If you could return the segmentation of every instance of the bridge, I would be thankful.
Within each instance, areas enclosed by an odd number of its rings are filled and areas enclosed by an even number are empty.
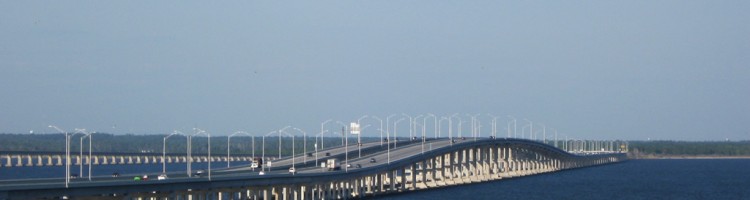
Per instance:
[[[273,167],[263,166],[264,175],[248,167],[238,167],[222,170],[213,171],[211,175],[195,176],[191,174],[170,174],[167,180],[134,181],[131,177],[96,177],[90,181],[84,180],[72,181],[67,189],[61,179],[21,180],[0,182],[0,199],[72,198],[77,199],[336,199],[359,198],[456,185],[476,183],[620,162],[627,159],[624,153],[610,150],[592,151],[567,151],[541,141],[511,138],[463,138],[402,141],[394,148],[394,142],[388,142],[381,146],[377,141],[362,149],[362,156],[358,158],[358,149],[355,145],[333,148],[316,153],[315,157],[300,158],[296,156],[279,159],[273,163]],[[328,171],[316,164],[331,158],[340,158],[343,164],[340,170]],[[298,173],[291,174],[287,171],[293,165]]]

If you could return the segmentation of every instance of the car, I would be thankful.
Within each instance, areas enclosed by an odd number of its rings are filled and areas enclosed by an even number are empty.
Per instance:
[[[357,164],[356,163],[355,168],[361,168],[362,167],[361,164]]]
[[[141,180],[146,181],[148,180],[148,175],[143,175],[141,179]]]
[[[136,176],[132,179],[135,181],[141,181],[141,177],[140,176]]]
[[[288,170],[290,174],[296,174],[296,169],[294,167],[290,167],[292,168],[288,168],[290,169]]]
[[[495,139],[495,137],[493,136],[489,136],[490,139]]]
[[[383,138],[383,141],[386,142],[388,141],[388,138]]]
[[[70,175],[71,180],[72,179],[74,179],[78,178],[78,174],[73,173],[73,174]]]
[[[169,177],[165,174],[162,174],[158,176],[157,179],[158,180],[165,180]]]
[[[114,174],[113,172],[111,176],[114,177],[118,177],[121,175],[117,172],[114,172]]]
[[[326,152],[325,155],[326,156],[330,156],[330,152]]]
[[[451,143],[456,143],[456,141],[457,140],[453,139],[452,138]]]
[[[375,158],[371,158],[369,162],[372,163],[376,163],[376,159]]]
[[[346,168],[351,168],[352,166],[352,164],[348,164],[347,163]]]
[[[307,157],[313,157],[313,154],[311,153],[307,153]]]
[[[195,176],[201,176],[206,172],[203,170],[198,170],[195,172]]]
[[[260,171],[259,174],[260,175],[265,175],[264,171]]]
[[[465,137],[461,137],[461,140],[466,140],[466,138]]]

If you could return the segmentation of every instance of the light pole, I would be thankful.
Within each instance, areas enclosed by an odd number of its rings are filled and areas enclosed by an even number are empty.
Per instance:
[[[558,136],[557,129],[551,129],[554,130],[555,134],[554,145],[556,148],[560,148],[558,146]]]
[[[251,136],[253,141],[253,152],[254,150],[254,137],[250,134],[244,131],[237,131],[232,134],[228,136],[227,137],[227,168],[231,167],[230,166],[230,144],[231,137],[232,137],[238,134],[245,134],[243,135]],[[253,156],[254,158],[254,155]]]
[[[437,116],[431,113],[427,113],[425,118],[423,120],[423,124],[427,125],[426,124],[426,121],[427,117],[432,117],[434,122],[434,127],[433,132],[434,130],[435,139],[439,138],[438,137],[437,133],[438,127],[438,121]],[[425,134],[423,128],[423,138]]]
[[[542,133],[543,131],[543,139],[542,141],[545,145],[546,143],[546,125],[545,125],[541,123],[538,124],[541,125],[543,128]],[[536,137],[537,139],[538,141],[538,137]]]
[[[321,132],[320,130],[321,138],[321,149],[324,149],[324,145],[322,133],[324,132],[324,125],[327,123],[332,121],[332,119],[328,119],[321,123]]]
[[[397,124],[402,121],[406,119],[405,118],[401,118],[395,122],[394,123],[394,138],[396,141],[394,141],[394,149],[397,148],[397,139],[398,141],[397,136]]]
[[[279,133],[279,137],[281,137],[281,133],[283,133],[291,137],[292,137],[292,169],[293,167],[296,171],[295,164],[295,137],[287,132],[283,130],[280,130]],[[293,173],[292,175],[296,174],[297,173]]]
[[[316,142],[314,146],[315,150],[315,160],[316,164],[314,165],[318,166],[318,149],[317,140],[318,142],[317,138],[319,135],[322,139],[324,133],[327,132],[328,132],[328,130],[324,130],[326,131],[320,133],[317,135],[316,136]]]
[[[386,131],[388,140],[387,145],[388,145],[388,149],[390,149],[390,141],[392,140],[390,136],[390,118],[395,116],[398,114],[393,114],[386,117]]]
[[[83,176],[83,139],[87,137],[89,138],[89,145],[88,174],[88,180],[91,181],[91,176],[92,168],[91,170],[92,144],[92,133],[94,132],[88,132],[87,133],[85,129],[75,129],[77,133],[80,133],[85,135],[80,138],[80,145],[79,143],[80,149],[80,155],[79,157],[81,161],[81,162],[79,166],[80,173],[79,171],[80,176]]]
[[[497,138],[497,126],[496,128],[497,122],[497,117],[493,115],[488,113],[487,115],[492,118],[491,123],[491,130],[492,134],[495,139]]]
[[[303,158],[305,165],[306,163],[306,156],[307,158],[306,149],[306,142],[307,138],[306,136],[306,132],[300,129],[295,127],[296,128],[292,128],[295,130],[299,132],[303,133]]]
[[[357,133],[357,138],[358,154],[358,158],[362,157],[361,156],[361,147],[362,145],[361,140],[361,136],[364,132],[365,129],[371,126],[372,125],[368,124],[360,129],[360,133],[358,135]]]
[[[408,118],[409,120],[409,134],[411,138],[412,133],[413,121],[413,117],[410,116],[404,113],[402,113],[400,114]]]
[[[413,130],[414,130],[412,135],[410,135],[410,140],[411,140],[416,137],[416,135],[418,131],[417,127],[419,119],[420,118],[424,117],[425,116],[421,114],[413,118],[412,126]],[[424,127],[424,124],[421,126]]]
[[[345,144],[344,137],[346,137],[346,133],[343,131],[342,130],[341,139],[342,139],[342,143],[341,143],[343,147]],[[346,127],[348,126],[344,123],[340,121],[337,121],[335,122],[345,128]]]
[[[166,168],[165,160],[166,154],[166,140],[170,137],[174,135],[179,134],[185,136],[185,134],[179,131],[175,130],[172,133],[168,135],[163,138],[163,154],[161,159],[162,165],[162,174],[165,174],[166,172],[165,168]],[[188,172],[188,177],[190,174],[190,172]]]
[[[530,134],[529,138],[532,139],[533,139],[533,122],[527,119],[523,119],[529,123],[530,130]]]
[[[192,136],[202,135],[206,135],[208,142],[208,171],[207,169],[208,175],[208,180],[211,180],[211,150],[210,143],[211,145],[210,139],[211,137],[209,133],[201,129],[197,128],[193,128],[194,132],[195,131],[197,132],[193,135]],[[190,170],[189,173],[191,173]],[[192,143],[192,140],[191,141]]]
[[[371,116],[371,118],[378,120],[380,124],[380,146],[382,146],[383,142],[383,120],[380,118],[376,116]]]
[[[517,138],[517,122],[516,118],[515,118],[512,116],[508,115],[507,117],[514,119],[512,120],[513,124],[513,138]],[[510,130],[510,121],[507,123],[508,127],[508,137],[511,137]]]
[[[56,126],[52,125],[47,126],[51,128],[53,128],[60,132],[60,133],[64,133],[65,139],[66,162],[65,163],[65,187],[68,188],[70,180],[70,146],[69,148],[70,143],[70,139],[68,135],[68,132],[61,129]]]
[[[279,154],[278,158],[281,159],[282,144],[281,141],[282,141],[281,138],[281,133],[288,128],[292,127],[291,126],[287,126],[285,127],[284,127],[278,131],[279,146],[278,144],[279,149],[278,154]]]
[[[441,118],[438,122],[438,135],[437,139],[438,138],[441,136],[442,132],[442,125],[444,120],[447,121],[448,121],[450,120],[446,117],[441,117]]]
[[[271,162],[266,160],[265,159],[265,137],[277,131],[272,131],[268,133],[264,135],[263,134],[262,141],[262,155],[261,159],[266,165],[261,164],[261,172],[264,171],[265,167],[263,167],[267,165]],[[270,168],[270,165],[269,166]]]
[[[479,116],[479,114],[469,115],[471,114],[465,114],[470,117],[471,127],[471,132],[476,142],[477,134],[478,136],[477,129],[477,116]]]
[[[457,118],[458,118],[460,122],[461,120],[461,118],[457,116],[458,114],[459,113],[454,113],[454,114],[448,117],[449,123],[449,139],[453,140],[452,139],[452,132],[453,128],[452,123],[453,125],[452,121],[452,118],[456,117]],[[453,144],[451,141],[451,145]]]

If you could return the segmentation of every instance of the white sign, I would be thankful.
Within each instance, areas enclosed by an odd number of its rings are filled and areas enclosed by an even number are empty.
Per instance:
[[[361,130],[360,129],[360,124],[356,123],[357,122],[354,122],[350,123],[350,133],[353,134],[360,134]]]

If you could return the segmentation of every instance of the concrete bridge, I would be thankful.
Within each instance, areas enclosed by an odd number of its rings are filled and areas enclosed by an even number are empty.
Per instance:
[[[50,180],[31,182],[14,182],[0,183],[0,199],[27,199],[67,197],[77,199],[225,199],[336,199],[359,198],[448,186],[500,180],[510,178],[613,163],[627,160],[624,153],[601,151],[597,153],[574,154],[541,142],[521,139],[500,138],[464,139],[436,139],[403,145],[399,144],[397,148],[374,148],[361,157],[354,158],[358,149],[350,147],[347,151],[303,161],[299,158],[288,160],[283,164],[284,159],[277,161],[274,169],[266,169],[265,175],[259,175],[257,171],[242,167],[214,172],[212,177],[201,176],[197,177],[169,175],[167,180],[134,181],[130,178],[111,178],[101,177],[91,181],[72,182],[69,188],[65,188],[61,180]],[[342,156],[342,154],[348,157],[341,170],[328,172],[315,165],[305,165],[305,162],[323,161],[329,158]],[[286,171],[293,163],[299,173],[291,174]],[[347,163],[361,168],[346,168]],[[371,159],[377,160],[372,164]]]
[[[184,155],[172,155],[166,156],[162,161],[162,155],[93,155],[89,157],[89,155],[71,155],[71,165],[77,166],[84,165],[114,165],[137,164],[151,164],[172,163],[184,163],[190,160],[195,163],[206,162],[210,159],[213,162],[220,162],[251,161],[253,156],[211,156],[210,158],[206,155],[191,156],[190,158]],[[63,166],[65,162],[65,152],[60,153],[38,154],[5,153],[5,154],[0,153],[0,167],[21,167],[44,166]]]

